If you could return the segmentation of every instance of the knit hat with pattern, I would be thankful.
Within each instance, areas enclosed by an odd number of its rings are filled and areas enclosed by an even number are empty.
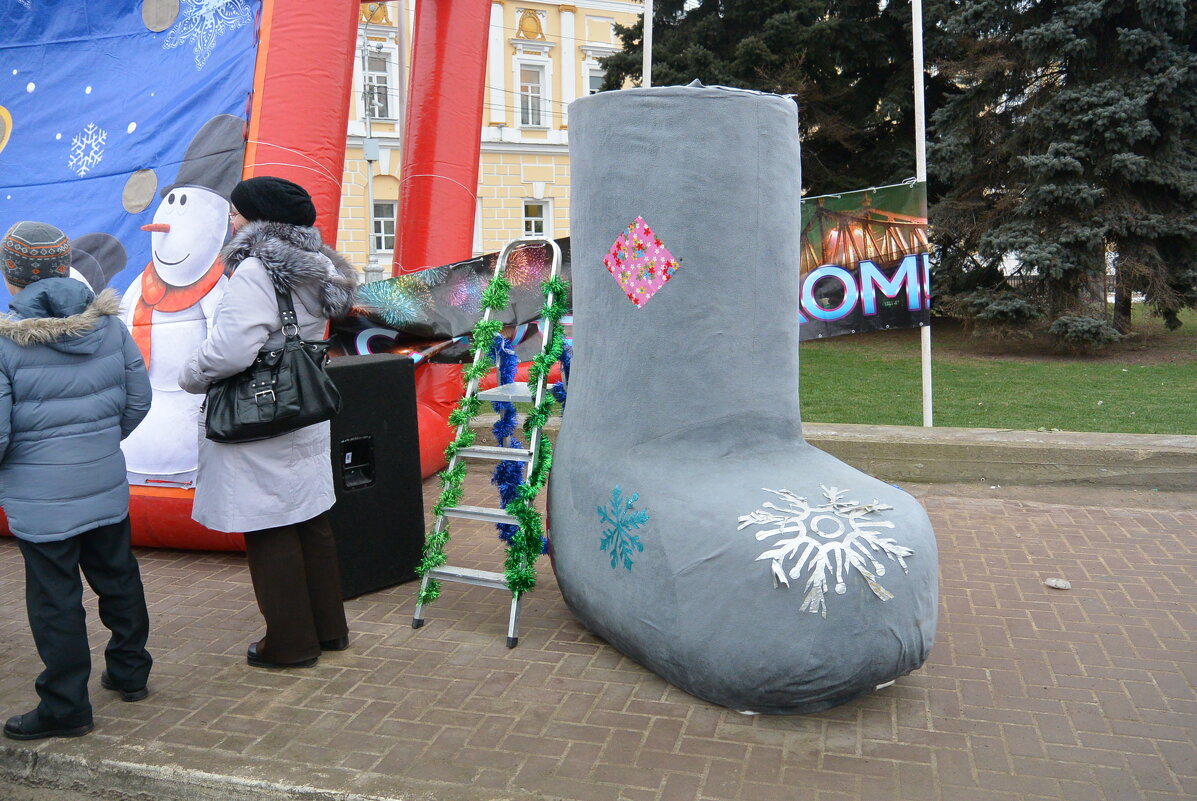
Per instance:
[[[0,243],[0,257],[5,279],[15,286],[23,287],[42,279],[57,277],[68,277],[72,258],[71,242],[62,231],[49,224],[31,221],[21,221],[10,228]]]

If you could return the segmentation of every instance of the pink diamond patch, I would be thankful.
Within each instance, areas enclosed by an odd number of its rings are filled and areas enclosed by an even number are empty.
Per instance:
[[[680,267],[679,261],[665,247],[660,239],[641,217],[637,217],[615,241],[609,252],[604,258],[604,264],[630,300],[638,307],[643,307],[653,295],[663,287]]]

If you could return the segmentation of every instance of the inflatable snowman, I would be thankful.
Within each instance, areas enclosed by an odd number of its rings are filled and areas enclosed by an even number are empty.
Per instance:
[[[164,189],[152,223],[142,228],[150,233],[152,260],[124,294],[125,319],[146,361],[154,397],[148,416],[123,443],[130,483],[184,487],[193,484],[197,463],[198,410],[203,397],[183,392],[176,381],[181,364],[204,340],[227,280],[219,255],[229,233],[229,193],[240,179],[244,152],[243,120],[230,115],[220,115],[207,122],[193,138],[174,184]]]

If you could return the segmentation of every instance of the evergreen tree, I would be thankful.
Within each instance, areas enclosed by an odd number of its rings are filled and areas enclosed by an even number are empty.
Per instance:
[[[932,208],[932,232],[940,248],[941,276],[994,275],[993,267],[1007,254],[1016,257],[1035,283],[1051,317],[1085,312],[1086,288],[1101,283],[1109,262],[1116,268],[1115,325],[1128,329],[1131,292],[1141,292],[1171,328],[1179,326],[1178,310],[1197,305],[1197,44],[1193,0],[956,0],[942,28],[955,47],[957,58],[937,65],[956,87],[932,117],[931,171],[945,191]]]
[[[809,196],[908,180],[914,173],[914,139],[910,0],[697,0],[656,0],[654,17],[653,85],[687,84],[694,81],[796,95],[800,113],[804,188]],[[642,22],[630,27],[616,26],[624,50],[603,60],[607,73],[604,89],[620,88],[627,78],[639,82],[642,64]],[[929,97],[946,86],[933,78],[928,89]],[[942,0],[928,0],[936,7]]]

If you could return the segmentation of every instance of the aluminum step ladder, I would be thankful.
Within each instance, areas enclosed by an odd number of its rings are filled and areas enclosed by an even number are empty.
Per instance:
[[[517,461],[523,463],[523,482],[528,483],[539,455],[541,428],[537,427],[525,432],[528,442],[528,448],[516,448],[472,445],[455,449],[444,472],[451,473],[463,459],[498,461]],[[411,627],[416,630],[424,625],[424,599],[429,583],[434,580],[500,589],[510,590],[504,573],[447,565],[430,568],[423,576]],[[466,385],[465,398],[477,397],[480,402],[532,403],[538,409],[545,398],[548,369],[534,384],[517,382],[482,391],[478,389],[480,377],[472,377]],[[457,505],[445,508],[437,516],[432,535],[439,535],[447,529],[447,518],[481,521],[489,523],[519,525],[519,520],[501,508]],[[517,239],[506,244],[496,260],[495,279],[502,277],[511,253],[520,248],[538,244],[548,244],[553,257],[548,281],[556,279],[560,271],[561,253],[559,246],[552,239]],[[522,593],[512,592],[506,646],[513,649],[518,643],[518,626]],[[556,321],[546,316],[541,318],[542,356],[549,350]],[[472,416],[459,423],[453,441],[458,442],[469,428]],[[476,347],[473,365],[477,366],[485,357],[489,347]],[[555,293],[550,291],[546,296],[546,310],[556,302]],[[490,322],[493,317],[493,309],[487,307],[481,322]]]

